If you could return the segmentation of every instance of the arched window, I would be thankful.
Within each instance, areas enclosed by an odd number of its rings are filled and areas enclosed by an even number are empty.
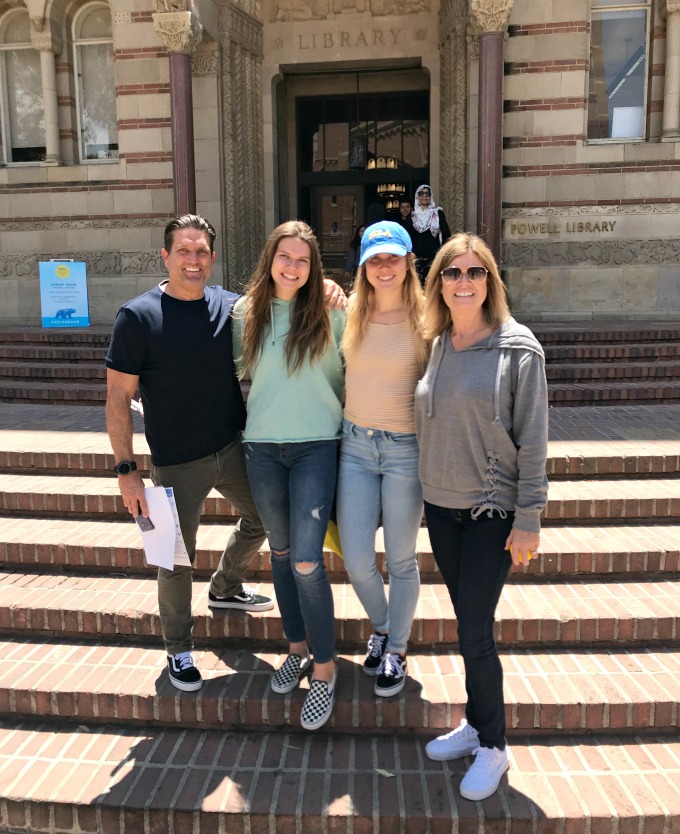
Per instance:
[[[21,163],[42,161],[45,157],[45,129],[43,93],[39,52],[32,46],[30,34],[30,22],[28,12],[23,9],[8,13],[0,23],[0,125],[2,157],[6,163]]]
[[[77,104],[80,156],[81,162],[118,158],[118,147],[111,14],[108,6],[100,3],[94,3],[83,7],[75,18],[73,26],[74,62],[77,84]]]

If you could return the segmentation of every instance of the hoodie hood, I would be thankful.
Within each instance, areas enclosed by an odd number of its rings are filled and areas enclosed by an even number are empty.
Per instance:
[[[544,352],[541,345],[529,328],[518,323],[512,316],[488,337],[463,350],[466,351],[478,351],[499,350],[499,356],[494,388],[494,422],[500,422],[500,406],[499,399],[500,385],[504,361],[507,351],[513,350],[530,351],[537,354],[544,360]],[[438,372],[451,331],[450,327],[435,339],[432,350],[433,360],[432,375],[428,392],[427,418],[431,418],[434,413],[434,394]]]

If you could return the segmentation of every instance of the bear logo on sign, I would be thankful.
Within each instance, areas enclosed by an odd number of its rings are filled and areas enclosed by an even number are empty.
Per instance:
[[[54,318],[70,319],[75,312],[76,312],[76,308],[64,308],[57,310]]]

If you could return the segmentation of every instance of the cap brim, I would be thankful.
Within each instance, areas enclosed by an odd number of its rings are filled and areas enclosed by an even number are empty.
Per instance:
[[[401,256],[407,255],[409,251],[405,246],[395,243],[384,243],[371,247],[361,256],[359,264],[360,266],[364,264],[366,260],[375,255],[382,254],[393,254]]]

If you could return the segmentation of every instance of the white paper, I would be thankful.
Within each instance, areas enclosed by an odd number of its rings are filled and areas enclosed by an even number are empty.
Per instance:
[[[154,525],[154,529],[141,533],[147,564],[154,565],[170,570],[176,565],[182,565],[191,566],[180,529],[179,520],[172,488],[158,487],[144,488],[149,512],[149,517]]]

